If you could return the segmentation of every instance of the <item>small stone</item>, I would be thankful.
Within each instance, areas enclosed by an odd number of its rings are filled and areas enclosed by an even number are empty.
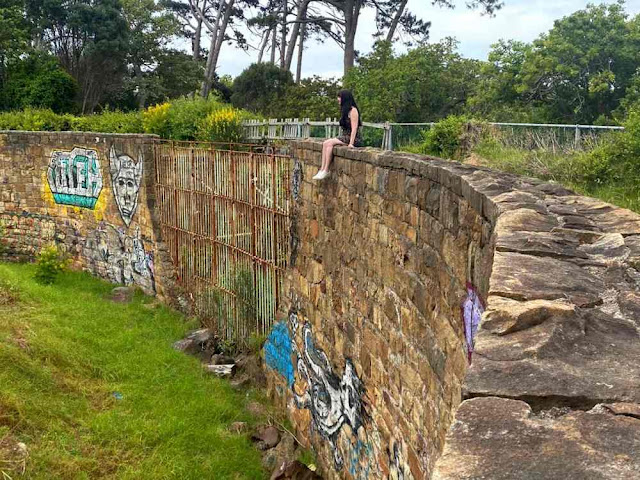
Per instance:
[[[280,434],[277,428],[270,426],[266,426],[259,428],[257,432],[252,435],[252,440],[257,443],[258,448],[262,450],[267,450],[276,446],[280,441]]]
[[[220,354],[213,354],[209,363],[213,365],[225,365],[234,364],[235,362],[233,358]]]
[[[228,377],[232,376],[235,370],[235,364],[219,365],[208,364],[203,366],[207,371],[221,377]]]
[[[300,461],[295,460],[289,462],[283,461],[281,465],[273,473],[270,480],[285,480],[289,479],[294,480],[314,480],[323,478],[316,473]]]
[[[130,303],[133,299],[134,293],[134,289],[130,287],[115,287],[111,292],[111,300],[116,303],[124,303],[122,304]]]
[[[205,361],[210,358],[212,353],[216,350],[217,342],[217,338],[215,334],[212,330],[205,328],[190,332],[185,338],[174,343],[173,348],[179,351],[189,354],[198,356]]]

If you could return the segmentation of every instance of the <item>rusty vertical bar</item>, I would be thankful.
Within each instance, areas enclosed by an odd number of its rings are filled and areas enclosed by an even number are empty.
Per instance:
[[[177,163],[177,159],[175,151],[175,145],[172,140],[170,146],[171,155],[171,159],[173,163],[173,182],[172,182],[174,202],[174,233],[173,238],[175,257],[178,275],[181,277],[181,270],[180,266],[181,264],[178,243],[178,195],[177,184],[178,180]]]
[[[229,244],[233,247],[235,247],[237,243],[236,232],[236,178],[236,166],[233,153],[230,150],[228,153],[229,157],[231,182],[231,196],[230,235],[230,240]],[[234,334],[237,339],[238,337],[239,324],[238,305],[238,295],[234,288],[232,297],[232,301],[234,317],[235,330]],[[236,275],[237,259],[237,252],[235,248],[231,248],[231,269],[232,275]],[[235,282],[235,277],[232,280],[232,287]]]
[[[216,197],[215,186],[216,182],[215,159],[215,147],[211,147],[208,152],[210,156],[211,164],[210,166],[212,175],[211,176],[211,186],[213,190],[211,193],[211,214],[210,219],[212,224],[211,231],[211,237],[210,241],[212,250],[211,259],[212,264],[211,269],[211,281],[214,287],[217,285],[218,271],[218,267],[216,259],[218,254],[216,250],[217,234],[217,228],[218,217],[216,213]]]
[[[191,231],[190,240],[192,255],[189,263],[194,282],[193,292],[196,303],[198,300],[196,296],[199,284],[199,262],[197,244],[197,233],[200,226],[197,220],[198,216],[194,214],[194,206],[197,201],[197,197],[194,191],[195,189],[195,155],[193,145],[189,150],[189,156],[191,167],[189,179],[189,205],[187,206],[189,222],[189,230]]]
[[[256,205],[257,201],[256,196],[256,187],[255,183],[256,179],[256,173],[255,157],[252,150],[250,154],[249,177],[249,185],[250,193],[249,197],[250,205],[250,214],[251,240],[250,248],[252,259],[253,286],[254,290],[257,290],[258,280],[256,256],[256,240],[257,242],[256,233]],[[257,299],[256,297],[256,328],[258,328]]]
[[[272,151],[271,156],[272,186],[272,195],[271,218],[271,239],[272,262],[271,267],[274,301],[273,306],[276,303],[279,295],[278,288],[278,283],[276,277],[276,265],[277,267],[276,249],[277,237],[275,216],[276,218],[277,192],[277,178],[275,154]],[[270,311],[270,315],[274,315],[276,311]]]

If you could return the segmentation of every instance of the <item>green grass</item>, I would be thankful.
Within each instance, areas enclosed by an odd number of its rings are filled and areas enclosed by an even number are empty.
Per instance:
[[[42,287],[33,280],[33,265],[0,264],[0,444],[8,438],[25,443],[29,451],[24,478],[35,479],[204,479],[265,479],[259,454],[246,436],[229,433],[228,426],[235,421],[257,422],[244,408],[249,396],[233,390],[227,382],[206,375],[196,359],[173,350],[170,345],[196,325],[185,323],[181,316],[157,304],[152,298],[138,295],[130,305],[115,304],[103,298],[114,286],[78,272],[63,273],[55,285]],[[0,447],[0,468],[15,479],[16,473],[6,469],[10,459],[3,459]],[[6,294],[10,287],[17,292],[17,300]]]

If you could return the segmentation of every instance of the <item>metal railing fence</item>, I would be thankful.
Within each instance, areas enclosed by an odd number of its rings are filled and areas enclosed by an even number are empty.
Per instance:
[[[276,152],[273,147],[258,145],[210,144],[199,142],[164,142],[156,145],[155,156],[157,202],[163,239],[169,250],[178,274],[178,281],[191,298],[203,323],[215,329],[222,338],[243,343],[252,333],[267,334],[274,320],[288,259],[288,228],[290,201],[290,156]]]
[[[494,122],[485,122],[501,133],[501,139],[505,145],[521,148],[578,149],[590,145],[597,140],[602,133],[625,130],[622,126],[608,126]],[[314,121],[306,119],[287,119],[249,120],[244,122],[245,135],[248,140],[264,140],[311,138],[331,138],[339,135],[339,124],[337,119],[328,118],[323,121]],[[374,146],[387,150],[400,149],[405,146],[419,143],[424,137],[424,133],[433,126],[436,122],[414,123],[397,123],[389,122],[381,123],[363,122],[363,135],[366,146]]]

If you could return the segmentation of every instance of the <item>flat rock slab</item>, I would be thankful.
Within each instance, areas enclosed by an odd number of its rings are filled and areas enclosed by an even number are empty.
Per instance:
[[[280,433],[276,427],[272,426],[265,426],[258,429],[251,437],[254,442],[256,442],[259,449],[264,450],[270,449],[276,446],[280,441]]]
[[[437,480],[515,480],[627,480],[640,478],[640,420],[624,415],[616,415],[603,408],[596,408],[589,412],[574,411],[559,417],[535,416],[527,403],[521,401],[492,397],[469,399],[461,404],[447,437],[443,454],[437,462],[432,479]]]
[[[531,300],[542,299],[549,300],[564,299],[578,306],[593,306],[602,302],[600,295],[604,287],[603,281],[586,270],[570,262],[550,257],[539,257],[510,252],[496,252],[494,256],[493,272],[491,277],[489,294],[522,300]]]
[[[130,303],[133,299],[135,293],[135,289],[130,287],[116,287],[112,289],[110,298],[112,302],[119,303]]]
[[[475,344],[475,352],[464,383],[465,396],[496,396],[524,399],[541,408],[545,408],[545,403],[586,408],[605,402],[627,402],[640,403],[640,336],[634,322],[594,309],[578,309],[563,302],[536,301],[524,302],[502,299],[493,302],[490,297],[489,308],[485,315],[486,323],[481,325]]]

